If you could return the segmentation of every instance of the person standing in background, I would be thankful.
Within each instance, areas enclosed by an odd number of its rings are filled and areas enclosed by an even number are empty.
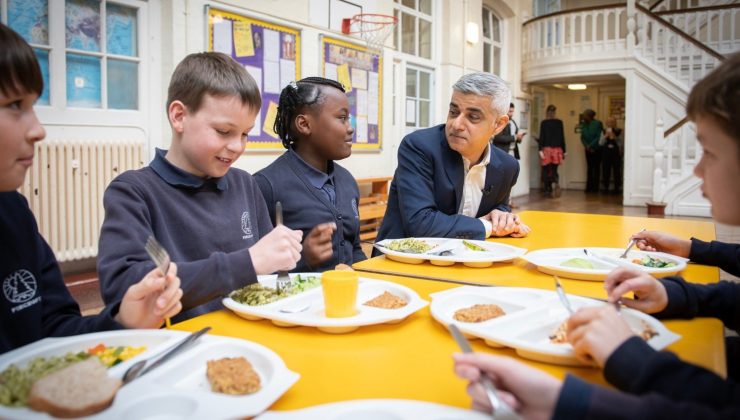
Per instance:
[[[596,112],[591,109],[586,109],[583,113],[583,121],[581,125],[581,141],[585,148],[587,167],[587,183],[586,192],[598,192],[599,186],[601,156],[601,152],[599,142],[603,129],[601,121],[595,119]]]
[[[622,171],[622,163],[623,145],[622,130],[616,126],[616,119],[610,116],[606,121],[606,126],[603,131],[599,143],[602,148],[602,192],[607,193],[620,194],[622,190],[622,181],[621,177]],[[613,189],[609,189],[612,172],[614,180]]]
[[[491,141],[493,145],[510,154],[515,157],[515,159],[520,160],[520,156],[518,144],[521,143],[523,138],[526,133],[526,130],[519,130],[518,124],[513,119],[515,108],[514,104],[510,103],[509,110],[507,114],[509,118],[509,122],[500,133],[494,136]]]
[[[547,107],[546,114],[546,118],[541,122],[539,134],[539,150],[540,162],[542,169],[542,177],[544,185],[544,190],[547,196],[554,198],[560,197],[561,193],[559,182],[558,167],[565,158],[566,152],[566,147],[564,133],[563,122],[555,117],[556,111],[556,107],[552,104]]]
[[[520,160],[520,154],[518,146],[522,141],[523,136],[526,134],[526,130],[519,130],[518,124],[513,119],[515,108],[514,104],[510,103],[509,110],[507,114],[509,118],[509,122],[500,133],[494,136],[491,140],[492,144],[497,147],[513,156],[516,160]],[[509,200],[509,206],[512,208],[517,208],[510,195]]]

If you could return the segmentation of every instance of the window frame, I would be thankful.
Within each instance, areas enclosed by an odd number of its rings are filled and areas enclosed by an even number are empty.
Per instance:
[[[49,104],[37,104],[35,108],[40,120],[45,124],[58,125],[138,127],[145,130],[149,122],[148,115],[150,104],[145,87],[149,86],[150,66],[148,59],[151,49],[144,40],[149,39],[150,26],[149,21],[149,2],[145,0],[101,0],[101,52],[86,51],[67,48],[65,20],[66,1],[48,0],[48,32],[49,46],[30,44],[34,48],[47,50],[49,54],[49,82],[43,88],[49,92]],[[100,108],[71,106],[67,102],[67,53],[100,58],[101,104]],[[137,55],[133,57],[107,53],[107,17],[105,4],[111,3],[136,9],[136,49]],[[137,63],[138,90],[137,95],[138,109],[108,108],[107,65],[108,58]],[[2,22],[7,23],[8,13],[8,0],[0,0]]]
[[[420,129],[431,127],[435,125],[434,113],[435,95],[435,70],[423,66],[407,63],[403,67],[403,96],[404,100],[402,109],[404,110],[401,124],[405,135]],[[429,99],[421,98],[420,93],[421,87],[419,74],[422,72],[429,74]],[[415,96],[409,96],[407,92],[407,75],[408,71],[416,71],[416,77]],[[408,126],[406,117],[407,113],[407,104],[409,100],[414,100],[416,109],[414,126]],[[420,102],[426,102],[429,104],[428,109],[428,116],[429,126],[420,126],[421,112]]]
[[[481,25],[482,43],[484,51],[483,58],[483,70],[497,75],[505,79],[506,71],[506,49],[505,44],[506,24],[506,20],[502,18],[492,7],[483,4],[482,7]],[[500,40],[496,42],[493,32],[493,21],[495,18],[498,22],[499,28],[498,27]],[[482,29],[486,18],[489,27],[491,31],[490,37],[486,37]],[[497,47],[500,51],[498,64],[495,59],[495,51]],[[490,62],[485,63],[485,52],[488,48]],[[499,72],[495,72],[497,63]]]
[[[416,59],[432,61],[435,59],[435,33],[434,29],[436,25],[435,18],[436,1],[431,1],[431,15],[420,11],[419,4],[419,0],[414,0],[415,7],[413,8],[403,5],[400,0],[394,0],[393,5],[393,9],[394,15],[398,20],[393,36],[393,42],[397,52]],[[403,29],[402,14],[411,15],[414,19],[414,52],[410,53],[402,51],[403,41]],[[419,19],[426,21],[429,25],[430,36],[429,37],[429,57],[424,57],[420,55],[420,44],[421,40]]]

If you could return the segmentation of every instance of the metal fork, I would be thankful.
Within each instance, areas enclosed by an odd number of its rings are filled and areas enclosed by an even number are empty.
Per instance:
[[[493,419],[512,420],[521,418],[508,404],[499,398],[495,386],[490,378],[482,371],[479,381],[483,387],[491,404],[492,408],[491,415]],[[455,324],[449,324],[448,327],[458,345],[464,353],[474,353],[468,341]]]
[[[145,249],[152,260],[162,273],[166,277],[171,261],[170,257],[168,253],[164,248],[153,236],[149,236],[145,244]]]
[[[623,253],[619,258],[624,259],[626,259],[628,253],[635,244],[636,242],[636,238],[635,240],[634,238],[630,240],[627,247]],[[641,233],[645,231],[647,229],[643,228],[640,232]]]
[[[278,271],[278,274],[276,282],[276,290],[279,295],[286,287],[290,285],[291,281],[287,271]],[[275,205],[275,216],[276,226],[282,225],[283,223],[282,205],[280,201],[277,201]]]
[[[148,254],[157,267],[162,273],[166,277],[171,262],[171,258],[166,250],[153,236],[149,236],[145,244],[145,249]],[[168,316],[165,320],[165,324],[168,329],[172,325],[169,317]]]
[[[558,296],[560,300],[563,305],[571,315],[575,312],[574,311],[563,289],[558,276],[556,274],[554,277],[556,291]]]

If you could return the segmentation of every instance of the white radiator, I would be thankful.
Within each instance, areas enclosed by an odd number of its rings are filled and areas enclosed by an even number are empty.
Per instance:
[[[46,140],[35,143],[35,159],[19,192],[26,197],[39,225],[40,232],[49,243],[59,261],[70,261],[97,256],[100,228],[104,219],[103,196],[105,189],[116,176],[129,169],[137,169],[143,167],[144,141],[98,141]]]

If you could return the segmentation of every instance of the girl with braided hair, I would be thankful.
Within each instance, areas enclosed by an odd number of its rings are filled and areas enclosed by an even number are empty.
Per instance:
[[[321,271],[334,268],[338,264],[351,264],[366,258],[361,248],[359,238],[358,187],[352,175],[334,161],[345,159],[350,156],[354,130],[350,123],[349,102],[342,85],[335,81],[319,77],[309,77],[296,82],[292,82],[281,91],[274,129],[287,151],[271,164],[254,175],[267,204],[270,213],[274,218],[276,202],[281,202],[283,210],[283,222],[289,228],[303,231],[303,249],[301,258],[294,272]]]

